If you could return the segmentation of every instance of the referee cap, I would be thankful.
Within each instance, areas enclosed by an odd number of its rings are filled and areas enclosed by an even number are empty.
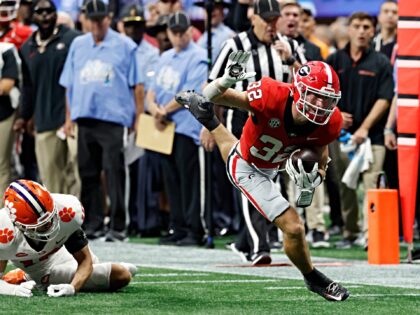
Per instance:
[[[265,20],[266,20],[272,17],[279,17],[280,15],[280,6],[277,0],[256,0],[254,3],[254,14],[258,15]]]

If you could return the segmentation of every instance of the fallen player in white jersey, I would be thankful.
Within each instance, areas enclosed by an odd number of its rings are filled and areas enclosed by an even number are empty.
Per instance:
[[[2,276],[8,261],[12,262],[18,269],[6,274],[0,282],[0,294],[28,297],[32,296],[32,291],[35,287],[46,290],[49,297],[70,296],[74,295],[79,291],[114,291],[128,285],[136,271],[136,267],[128,263],[99,263],[98,258],[90,251],[87,238],[81,228],[84,218],[84,210],[78,199],[72,195],[56,194],[50,194],[45,187],[33,181],[27,180],[19,180],[11,183],[4,193],[4,208],[0,210],[0,276]]]

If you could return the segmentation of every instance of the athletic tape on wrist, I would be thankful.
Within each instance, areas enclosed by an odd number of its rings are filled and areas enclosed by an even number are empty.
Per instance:
[[[220,88],[219,83],[218,85],[217,80],[214,80],[205,87],[203,91],[203,96],[207,98],[207,99],[211,101],[214,98],[219,96],[224,93],[223,92]]]

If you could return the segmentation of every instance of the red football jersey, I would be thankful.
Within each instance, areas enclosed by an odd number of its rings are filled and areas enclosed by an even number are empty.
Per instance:
[[[30,37],[32,33],[32,29],[28,26],[16,21],[10,23],[10,29],[4,34],[0,37],[0,42],[4,42],[11,43],[15,45],[17,49],[21,49],[20,48],[26,40]]]
[[[240,141],[240,145],[242,156],[248,163],[252,163],[259,168],[277,168],[297,147],[314,146],[321,146],[326,145],[338,138],[342,124],[342,120],[341,113],[337,107],[327,125],[315,125],[308,121],[304,126],[293,126],[293,121],[291,109],[293,105],[292,88],[291,84],[279,82],[265,76],[262,80],[250,84],[247,92],[250,104],[253,109],[253,115],[248,118],[244,127]],[[300,132],[296,129],[304,130],[305,129],[309,132]],[[286,125],[293,127],[286,130]]]

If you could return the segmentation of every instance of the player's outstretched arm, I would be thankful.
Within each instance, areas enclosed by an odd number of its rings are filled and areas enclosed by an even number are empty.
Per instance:
[[[255,76],[255,72],[246,72],[246,66],[251,54],[250,52],[238,51],[230,53],[228,63],[223,76],[208,84],[203,91],[203,95],[209,100],[215,103],[227,106],[239,108],[247,110],[251,110],[249,103],[248,97],[246,92],[239,92],[230,88],[238,82],[248,79]]]
[[[88,244],[80,250],[72,254],[78,263],[78,267],[70,284],[66,283],[54,285],[49,285],[47,292],[48,296],[52,297],[69,296],[75,295],[84,285],[92,274],[93,268],[92,258],[89,249]]]

